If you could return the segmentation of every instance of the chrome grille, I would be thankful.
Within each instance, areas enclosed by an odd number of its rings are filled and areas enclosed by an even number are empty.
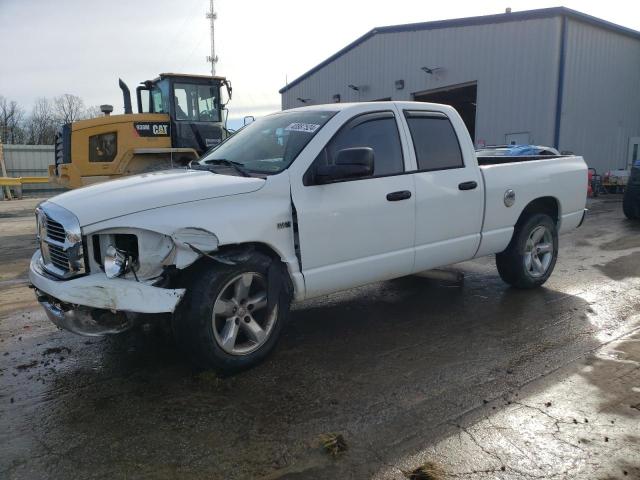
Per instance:
[[[49,243],[48,247],[48,251],[50,260],[53,265],[66,273],[70,272],[70,268],[69,259],[67,253],[60,247]]]
[[[81,233],[79,223],[76,217],[65,209],[49,202],[44,202],[36,211],[38,226],[38,237],[44,269],[50,273],[61,278],[69,278],[86,272],[85,268]]]
[[[66,236],[64,228],[61,224],[47,217],[46,222],[46,227],[45,225],[47,237],[62,243],[64,243]]]

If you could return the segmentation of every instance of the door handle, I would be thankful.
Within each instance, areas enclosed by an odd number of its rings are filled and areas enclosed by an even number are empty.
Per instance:
[[[471,190],[477,188],[478,185],[476,181],[468,181],[466,182],[460,183],[458,187],[460,191],[461,190]]]
[[[398,201],[408,199],[412,196],[411,192],[407,190],[403,191],[399,191],[390,193],[386,195],[386,199],[389,201]]]

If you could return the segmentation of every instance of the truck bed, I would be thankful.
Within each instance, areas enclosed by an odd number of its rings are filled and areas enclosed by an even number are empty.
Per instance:
[[[482,242],[477,257],[499,251],[506,247],[512,235],[513,228],[523,208],[536,198],[548,198],[557,204],[558,227],[561,233],[576,227],[582,219],[587,191],[587,168],[582,158],[578,156],[552,156],[500,157],[478,157],[485,188],[485,211]],[[504,195],[507,190],[513,190],[516,198],[514,208],[505,206]]]

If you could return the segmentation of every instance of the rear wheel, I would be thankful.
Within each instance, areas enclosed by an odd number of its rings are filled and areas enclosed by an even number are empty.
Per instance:
[[[273,350],[288,314],[289,299],[284,289],[280,289],[278,296],[269,306],[268,297],[268,275],[271,258],[255,253],[249,260],[237,265],[210,264],[196,273],[184,299],[174,317],[174,331],[181,347],[200,368],[212,368],[226,373],[248,368],[260,362]]]
[[[553,271],[557,259],[558,245],[558,237],[556,225],[548,215],[542,214],[535,214],[516,226],[513,237],[506,250],[496,255],[496,264],[501,278],[507,283],[517,288],[527,289],[537,287],[545,283]]]

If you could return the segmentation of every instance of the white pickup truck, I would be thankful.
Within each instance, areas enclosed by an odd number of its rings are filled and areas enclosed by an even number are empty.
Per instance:
[[[179,344],[198,365],[231,371],[249,367],[264,358],[273,348],[287,318],[291,302],[493,254],[501,277],[515,288],[530,288],[542,285],[554,270],[558,249],[558,235],[580,226],[585,214],[587,167],[581,157],[478,157],[461,117],[450,106],[409,102],[378,102],[322,105],[290,110],[261,118],[222,143],[191,168],[150,173],[73,190],[42,203],[37,210],[39,249],[31,260],[30,280],[51,321],[61,327],[86,336],[123,332],[142,320],[169,318]]]

